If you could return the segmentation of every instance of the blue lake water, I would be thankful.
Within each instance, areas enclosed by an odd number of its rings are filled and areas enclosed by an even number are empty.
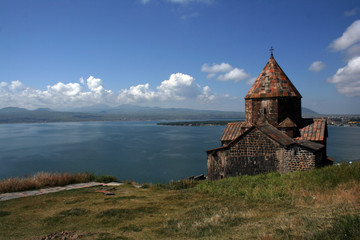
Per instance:
[[[0,125],[0,179],[15,176],[23,176],[41,171],[60,172],[93,172],[97,174],[108,174],[116,176],[120,180],[133,180],[139,182],[166,182],[195,175],[206,174],[207,170],[205,150],[221,146],[219,139],[226,126],[206,126],[198,127],[160,126],[153,122],[78,122],[76,123],[23,124],[6,124]],[[329,126],[328,155],[338,162],[355,160],[360,159],[360,128],[333,127]]]

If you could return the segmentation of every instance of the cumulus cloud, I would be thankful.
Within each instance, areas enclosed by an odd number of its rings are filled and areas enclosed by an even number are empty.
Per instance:
[[[336,84],[336,86],[339,92],[349,96],[360,96],[360,56],[350,60],[345,67],[341,68],[339,68],[334,76],[330,78],[328,78],[328,82]]]
[[[342,35],[342,36],[335,40],[331,43],[330,47],[335,50],[338,51],[344,50],[356,43],[360,41],[360,20],[357,20],[350,25]]]
[[[203,64],[201,70],[202,72],[206,72],[209,73],[208,76],[208,78],[212,78],[213,77],[219,72],[227,72],[232,70],[233,68],[230,64],[226,63],[222,62],[224,63],[218,64],[214,64],[211,66],[207,64]]]
[[[195,79],[189,75],[181,73],[170,74],[169,79],[162,81],[160,85],[151,90],[150,83],[141,84],[124,89],[116,93],[110,90],[104,88],[102,80],[93,76],[88,77],[86,81],[81,77],[79,82],[71,83],[67,83],[59,82],[53,85],[46,86],[46,90],[35,89],[25,86],[21,81],[13,81],[10,83],[0,82],[0,107],[14,106],[27,108],[31,109],[41,107],[48,107],[57,109],[62,108],[79,108],[96,104],[103,104],[111,106],[128,103],[164,102],[191,100],[207,103],[214,101],[216,97],[208,86],[202,87],[195,83]]]
[[[309,71],[318,72],[324,69],[326,65],[321,61],[316,61],[312,63],[308,69]]]
[[[207,78],[209,79],[214,77],[218,74],[217,80],[224,81],[232,81],[237,82],[248,78],[251,76],[247,73],[246,73],[244,69],[235,68],[230,65],[231,64],[225,63],[224,62],[220,64],[207,65],[209,64],[203,64],[200,71],[208,73]]]
[[[128,89],[122,90],[119,96],[120,101],[128,103],[140,102],[149,101],[179,101],[191,99],[195,100],[197,99],[202,101],[207,102],[215,100],[215,95],[212,94],[210,89],[207,85],[203,88],[199,85],[195,83],[195,79],[191,76],[186,74],[180,73],[171,74],[168,80],[165,80],[161,82],[160,86],[156,87],[157,91],[151,90],[149,84],[140,84],[136,86],[132,86]]]
[[[235,68],[230,71],[224,74],[220,75],[219,74],[218,80],[223,81],[232,81],[237,82],[245,79],[249,77],[249,74],[248,74],[242,69]]]
[[[17,81],[12,81],[10,85],[9,84],[9,89],[12,91],[20,91],[24,89],[25,88],[24,86],[20,81],[16,80]]]
[[[347,64],[343,67],[338,69],[335,75],[327,79],[328,82],[336,85],[336,87],[339,92],[348,96],[360,96],[360,32],[360,20],[357,20],[350,25],[345,31],[340,38],[334,40],[330,46],[337,51],[346,51],[347,57]]]

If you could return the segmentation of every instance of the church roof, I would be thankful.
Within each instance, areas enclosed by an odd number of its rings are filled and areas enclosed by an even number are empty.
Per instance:
[[[272,53],[269,60],[260,74],[245,97],[245,99],[263,98],[286,97],[296,97],[300,98],[302,97],[290,80],[278,64],[274,58]]]
[[[295,139],[290,137],[270,124],[265,122],[265,123],[254,125],[245,131],[240,133],[241,126],[245,122],[237,122],[233,123],[229,123],[226,128],[223,135],[224,137],[225,132],[228,132],[230,137],[230,133],[234,134],[232,139],[225,139],[227,140],[231,140],[231,142],[225,146],[218,148],[207,150],[208,154],[210,152],[222,150],[227,149],[232,145],[236,143],[240,138],[244,137],[247,133],[256,129],[260,130],[263,134],[285,147],[295,144],[317,151],[324,147],[324,145],[316,142],[312,142],[308,139],[302,138],[297,138]]]
[[[294,139],[290,137],[286,134],[279,130],[275,127],[268,123],[263,123],[265,124],[257,125],[257,128],[266,135],[274,140],[284,146],[287,146],[295,143]]]
[[[296,140],[319,141],[323,141],[326,139],[327,135],[327,130],[326,132],[327,126],[327,120],[324,118],[321,119],[303,119],[303,127],[299,129],[300,133],[300,137],[297,137]]]
[[[327,136],[327,122],[325,118],[321,119],[303,119],[300,128],[299,127],[300,136],[294,140],[301,141],[324,141]],[[221,137],[220,141],[231,141],[239,136],[244,133],[245,129],[249,129],[252,125],[245,122],[232,122],[228,123]],[[263,129],[263,132],[267,132],[270,136],[272,131],[276,137],[277,132],[274,127],[270,129],[270,127],[266,128],[267,125],[260,125],[260,130]],[[288,128],[291,124],[291,119],[286,119],[279,125],[282,125],[278,127],[288,126]],[[294,122],[292,126],[296,126]]]
[[[290,128],[297,127],[297,126],[288,116],[286,119],[281,122],[278,126],[280,128]]]
[[[220,141],[230,141],[234,139],[242,134],[242,125],[246,122],[231,122],[227,124],[227,126],[224,131],[220,139]]]

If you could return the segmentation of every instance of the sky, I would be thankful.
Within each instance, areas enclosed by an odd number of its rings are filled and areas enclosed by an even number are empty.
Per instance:
[[[270,47],[274,48],[275,59],[302,95],[302,106],[323,114],[360,114],[360,2],[349,0],[276,1],[272,0],[101,0],[0,0],[0,108],[11,106],[30,109],[43,108],[62,110],[95,106],[107,106],[114,107],[124,104],[148,106],[235,111],[244,111],[244,97],[270,57]]]

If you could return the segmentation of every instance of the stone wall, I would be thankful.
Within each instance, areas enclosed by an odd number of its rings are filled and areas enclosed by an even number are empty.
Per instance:
[[[288,117],[298,124],[301,120],[301,98],[273,98],[251,99],[245,99],[245,115],[246,121],[255,124],[259,122],[263,122],[267,121],[271,124],[276,127],[280,123]]]
[[[261,132],[257,129],[254,129],[243,136],[237,143],[230,147],[230,153],[229,162],[226,166],[225,172],[226,176],[245,175],[243,174],[252,175],[262,173],[272,172],[277,170],[278,162],[276,155],[276,150],[279,146],[279,144],[267,137]]]
[[[219,151],[213,151],[209,153],[208,154],[207,158],[208,178],[211,180],[221,179],[225,177],[225,173],[224,170],[228,159],[229,153],[230,152],[225,150],[221,150]]]
[[[290,172],[298,170],[307,170],[314,169],[316,166],[316,158],[318,154],[315,153],[315,152],[303,147],[299,145],[294,145],[288,149],[284,149],[283,154],[283,166],[281,166],[281,172]]]
[[[244,175],[251,175],[276,171],[283,173],[291,172],[297,170],[310,170],[321,165],[324,155],[324,150],[316,151],[307,148],[297,144],[286,147],[281,145],[267,136],[259,130],[255,128],[254,129],[246,133],[235,142],[228,146],[209,152],[208,153],[208,176],[210,180],[220,179],[224,177]]]

